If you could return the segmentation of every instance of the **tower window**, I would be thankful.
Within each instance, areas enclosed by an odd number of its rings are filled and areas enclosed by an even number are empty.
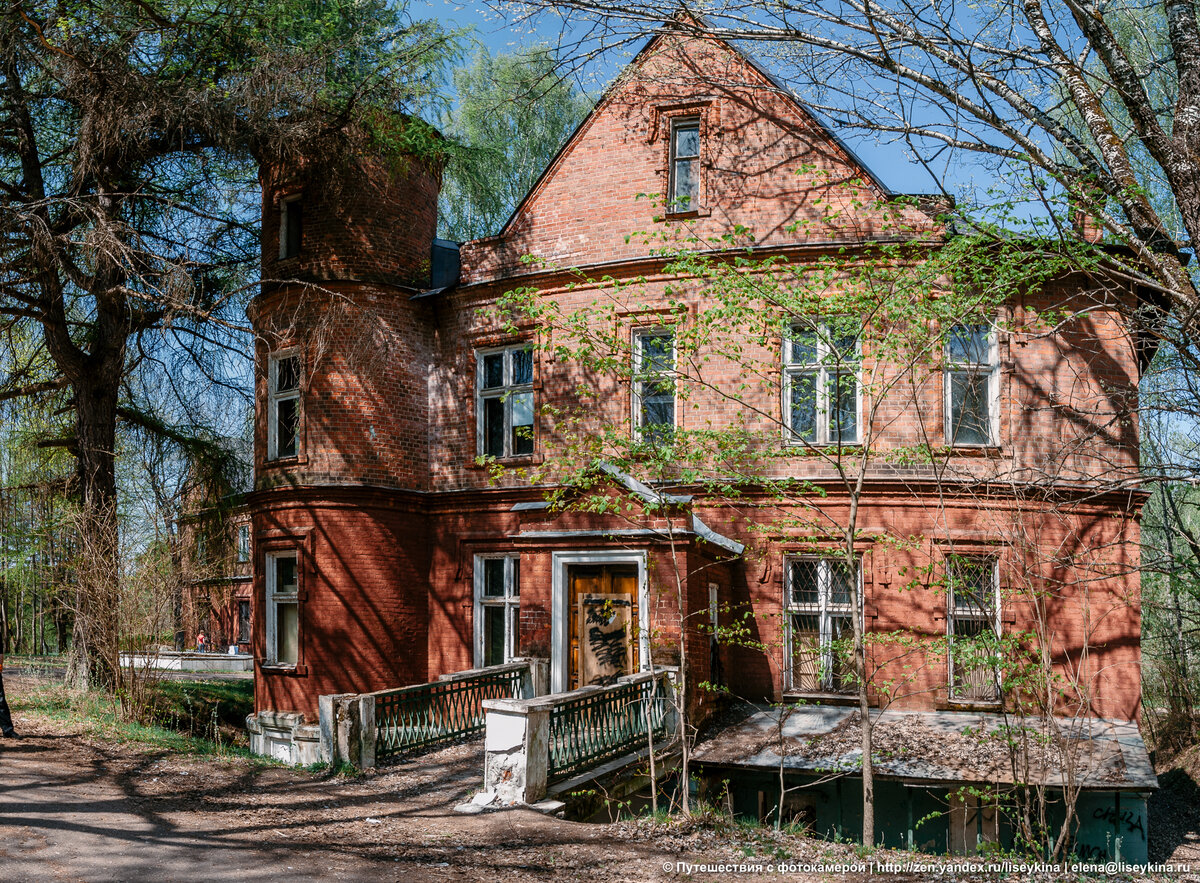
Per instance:
[[[269,364],[268,424],[267,439],[268,452],[267,457],[272,460],[294,457],[298,454],[300,415],[300,380],[301,368],[299,355],[293,351],[272,355]]]
[[[279,248],[279,259],[287,259],[298,255],[302,246],[303,214],[301,196],[291,196],[280,201]]]
[[[270,553],[266,558],[266,597],[267,631],[266,661],[269,665],[296,666],[299,658],[299,580],[298,557],[295,552]]]

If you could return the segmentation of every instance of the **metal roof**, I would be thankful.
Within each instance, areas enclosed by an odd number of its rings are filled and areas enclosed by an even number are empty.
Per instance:
[[[1028,783],[1062,787],[1064,766],[1075,769],[1075,781],[1082,789],[1148,791],[1159,786],[1136,723],[1096,718],[1020,718],[995,712],[965,711],[897,711],[873,712],[875,776],[917,784],[989,783],[998,784]],[[857,707],[808,705],[757,708],[745,717],[715,733],[697,745],[692,758],[702,765],[779,770],[821,774],[857,774],[861,769],[861,734]],[[1027,753],[1013,752],[1008,745],[1023,727],[1032,734],[1060,733],[1060,739],[1030,738]]]

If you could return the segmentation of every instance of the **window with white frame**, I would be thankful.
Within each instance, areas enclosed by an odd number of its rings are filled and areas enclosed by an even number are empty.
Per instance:
[[[668,196],[668,211],[681,212],[695,211],[699,206],[700,160],[700,120],[695,117],[674,119],[671,124],[670,161]]]
[[[477,353],[477,443],[479,455],[502,458],[531,455],[534,449],[533,350],[528,344]]]
[[[945,347],[945,433],[948,444],[963,446],[983,446],[997,444],[998,400],[998,349],[995,329],[987,323],[956,324],[947,332]]]
[[[266,555],[266,610],[267,624],[266,661],[268,665],[295,666],[298,661],[299,635],[299,579],[298,556],[296,552],[279,552]]]
[[[298,353],[291,351],[274,354],[269,358],[268,383],[268,439],[268,459],[282,459],[297,456],[299,448],[301,365]]]
[[[990,556],[964,556],[954,555],[947,558],[945,564],[946,589],[948,606],[947,627],[949,654],[948,664],[950,697],[957,700],[995,703],[999,698],[999,673],[996,663],[996,643],[1000,634],[998,568],[998,560]]]
[[[859,337],[847,321],[831,320],[791,327],[783,343],[784,374],[783,391],[787,434],[790,441],[821,445],[854,444],[860,442],[859,421],[861,391],[859,376]]]
[[[675,396],[675,335],[671,330],[653,329],[634,332],[633,344],[632,389],[634,430],[636,438],[647,443],[658,444],[670,441],[676,427]]]
[[[303,230],[303,205],[300,195],[294,195],[280,200],[279,235],[279,259],[286,259],[297,256],[301,250]]]
[[[852,567],[841,557],[790,557],[786,559],[785,582],[785,620],[787,652],[785,678],[788,689],[797,692],[846,692],[853,689],[850,646],[853,636],[853,602],[855,589],[860,588],[858,563]]]
[[[236,561],[239,563],[244,563],[249,561],[251,556],[250,537],[250,526],[247,524],[240,524],[237,528],[236,553]]]
[[[517,656],[519,644],[519,614],[520,590],[519,556],[477,556],[475,560],[475,665],[479,667],[503,664]]]

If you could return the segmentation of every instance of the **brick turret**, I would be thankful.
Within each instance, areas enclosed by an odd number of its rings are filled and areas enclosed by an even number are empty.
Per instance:
[[[440,173],[438,163],[410,156],[364,158],[365,148],[353,144],[319,154],[262,164],[262,290],[248,311],[256,332],[255,491],[249,496],[254,536],[254,641],[257,707],[314,714],[316,695],[371,690],[427,678],[427,520],[421,495],[429,487],[428,386],[434,330],[432,304],[413,295],[430,287]],[[345,645],[371,651],[367,664],[312,665],[338,652],[324,631],[333,624]]]
[[[299,280],[316,282],[359,281],[424,288],[430,286],[430,256],[437,223],[437,199],[442,173],[437,161],[402,155],[386,158],[358,156],[354,146],[343,145],[332,156],[295,158],[262,165],[260,172],[262,191],[262,264],[264,280]]]

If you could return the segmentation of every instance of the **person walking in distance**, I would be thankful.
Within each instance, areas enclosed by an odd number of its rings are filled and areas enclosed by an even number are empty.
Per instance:
[[[6,700],[3,685],[3,676],[2,678],[4,656],[0,653],[0,733],[7,738],[20,738],[16,732],[13,725],[10,710]]]

